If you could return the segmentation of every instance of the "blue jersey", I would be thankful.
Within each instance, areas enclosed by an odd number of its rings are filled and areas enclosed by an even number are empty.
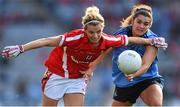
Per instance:
[[[123,73],[119,70],[117,65],[117,61],[119,54],[126,50],[133,50],[137,52],[141,55],[141,57],[144,55],[145,51],[145,46],[143,45],[127,45],[127,46],[115,48],[113,49],[112,66],[112,71],[113,69],[112,75],[113,81],[116,86],[121,87],[128,87],[133,85],[137,83],[146,79],[148,79],[156,77],[160,77],[159,73],[158,72],[157,61],[158,63],[157,55],[155,59],[148,70],[147,71],[147,72],[138,77],[134,78],[133,81],[128,81]],[[127,26],[129,27],[122,28],[118,30],[118,31],[113,34],[116,35],[121,35],[123,34],[128,35],[129,38],[132,34],[132,28],[131,26]],[[149,30],[143,35],[141,36],[144,38],[152,38],[157,37],[156,33],[155,35],[151,30]]]

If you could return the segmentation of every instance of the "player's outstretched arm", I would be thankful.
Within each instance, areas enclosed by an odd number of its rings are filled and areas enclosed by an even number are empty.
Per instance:
[[[28,51],[34,49],[39,48],[47,46],[53,47],[58,46],[61,39],[61,37],[59,36],[55,36],[53,37],[43,38],[35,40],[25,44],[21,45],[7,46],[3,49],[2,53],[2,57],[5,58],[11,58],[16,57],[20,54],[26,51]]]
[[[109,54],[112,49],[113,48],[110,48],[108,49],[104,52],[94,61],[90,63],[89,68],[87,71],[78,71],[82,73],[80,74],[83,74],[85,78],[89,81],[92,77],[93,76],[93,72],[97,65]]]
[[[138,37],[128,37],[128,40],[129,44],[137,44],[148,45],[152,45],[158,48],[161,48],[166,49],[168,46],[168,44],[166,43],[164,38],[163,37],[159,37],[151,38],[147,39]]]
[[[22,46],[25,52],[26,51],[34,49],[43,47],[47,46],[52,47],[58,46],[61,39],[61,37],[59,36],[53,36],[55,37],[50,37],[38,39],[30,42],[23,45]]]
[[[94,69],[95,69],[95,68],[107,55],[112,51],[112,47],[109,48],[103,53],[93,62],[90,64],[90,67]]]

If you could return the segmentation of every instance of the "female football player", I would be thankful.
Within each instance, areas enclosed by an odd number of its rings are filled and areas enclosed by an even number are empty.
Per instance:
[[[163,80],[161,76],[159,75],[158,71],[157,60],[158,62],[157,56],[158,50],[156,47],[148,45],[127,45],[129,46],[115,48],[113,51],[113,67],[112,65],[113,74],[112,74],[115,87],[112,104],[112,106],[131,106],[135,103],[137,98],[140,97],[143,101],[143,102],[149,106],[162,106],[163,102],[163,95],[162,91],[163,85]],[[141,4],[133,7],[132,12],[131,10],[131,15],[124,20],[122,21],[122,25],[120,29],[115,32],[115,35],[128,35],[128,37],[150,38],[155,38],[158,36],[150,30],[150,28],[153,22],[152,10],[150,6]],[[136,72],[132,74],[128,75],[123,74],[118,68],[117,65],[117,61],[118,55],[124,51],[126,50],[134,50],[140,54],[142,58],[142,65],[140,69]]]
[[[103,33],[104,25],[104,19],[99,12],[98,8],[94,6],[87,8],[85,14],[82,18],[83,29],[77,29],[63,34],[58,36],[51,37],[39,39],[22,45],[10,46],[5,47],[1,55],[6,58],[16,57],[21,53],[34,49],[43,47],[48,46],[55,47],[50,54],[50,55],[45,63],[47,69],[42,80],[43,100],[43,106],[57,106],[59,99],[63,98],[65,106],[83,106],[84,102],[84,97],[86,90],[87,82],[87,78],[91,76],[91,73],[90,73],[100,59],[102,59],[103,53],[105,51],[107,52],[110,47],[117,47],[124,46],[128,44],[138,44],[153,45],[159,47],[167,47],[167,44],[159,38],[154,39],[148,39],[133,37],[129,37],[129,38],[125,35],[118,36],[114,37],[107,34]],[[80,71],[88,71],[83,75]],[[155,40],[157,39],[160,41]]]

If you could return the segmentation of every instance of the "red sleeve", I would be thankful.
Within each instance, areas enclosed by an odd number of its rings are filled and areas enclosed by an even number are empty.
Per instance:
[[[113,47],[126,46],[128,43],[128,39],[127,35],[121,35],[113,36],[105,34],[104,36],[103,34],[103,40],[104,38],[106,47]]]
[[[60,40],[59,46],[76,46],[74,45],[79,44],[79,40],[81,39],[83,31],[82,33],[82,30],[77,29],[79,30],[74,30],[66,33],[62,35],[58,35],[61,37],[61,42]]]

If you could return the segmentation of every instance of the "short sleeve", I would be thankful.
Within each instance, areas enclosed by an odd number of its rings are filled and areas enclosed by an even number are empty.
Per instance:
[[[107,46],[108,48],[111,47],[115,47],[124,46],[128,45],[128,36],[126,35],[115,35],[117,36],[104,35],[103,37],[106,42],[104,43],[106,48]]]
[[[59,35],[60,39],[59,46],[62,46],[64,42],[65,38],[65,36],[63,35]]]
[[[128,36],[126,35],[124,35],[124,39],[125,37],[124,42],[125,43],[124,46],[127,46],[129,42],[128,40]]]
[[[60,36],[59,34],[60,38],[59,46],[77,46],[75,45],[79,44],[80,40],[82,36],[82,33],[76,30],[68,32],[67,32],[61,35]]]

